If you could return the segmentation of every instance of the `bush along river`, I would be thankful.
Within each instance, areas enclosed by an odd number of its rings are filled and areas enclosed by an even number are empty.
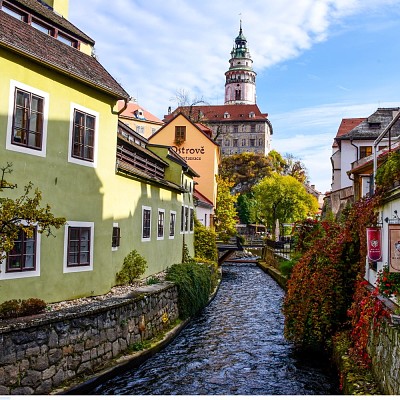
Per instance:
[[[319,359],[314,355],[299,355],[291,344],[285,340],[283,334],[284,318],[281,312],[284,292],[274,280],[254,264],[224,264],[221,284],[215,299],[197,316],[188,325],[174,341],[139,367],[126,371],[94,388],[89,394],[114,395],[322,395],[339,394],[338,387],[337,374],[331,369],[329,359]]]

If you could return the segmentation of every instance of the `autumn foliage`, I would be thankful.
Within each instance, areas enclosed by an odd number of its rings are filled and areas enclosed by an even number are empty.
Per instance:
[[[285,337],[302,347],[323,348],[328,347],[334,334],[351,321],[351,329],[355,328],[364,314],[359,292],[356,290],[363,280],[367,250],[366,245],[366,227],[375,224],[377,218],[374,210],[377,203],[377,199],[364,198],[345,211],[341,221],[308,221],[297,226],[298,238],[298,245],[304,253],[300,260],[294,267],[288,284],[283,309],[286,318],[285,325]],[[353,310],[349,321],[348,309]]]

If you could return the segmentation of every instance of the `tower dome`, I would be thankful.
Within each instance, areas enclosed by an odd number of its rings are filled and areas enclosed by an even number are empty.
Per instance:
[[[225,89],[225,104],[256,104],[256,89],[255,82],[256,74],[253,70],[252,66],[253,62],[251,58],[249,50],[247,46],[247,41],[243,33],[242,26],[242,21],[240,21],[240,27],[239,34],[236,38],[233,48],[231,52],[231,57],[229,61],[230,65],[229,69],[225,74],[226,78]]]

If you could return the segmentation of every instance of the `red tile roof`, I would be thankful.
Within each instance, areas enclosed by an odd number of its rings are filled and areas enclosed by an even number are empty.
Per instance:
[[[367,119],[365,118],[343,118],[337,132],[336,138],[342,136],[346,134],[361,123]],[[334,140],[332,148],[333,147],[337,147],[338,145],[336,140]]]
[[[141,106],[138,104],[132,101],[131,100],[128,104],[127,108],[122,112],[121,116],[129,118],[135,118],[139,119],[141,118],[137,118],[135,114],[139,109],[143,111],[144,120],[151,122],[155,122],[163,125],[163,121],[149,112]],[[120,110],[122,109],[124,105],[124,101],[118,101],[118,109]]]
[[[194,197],[200,201],[209,205],[211,209],[214,206],[212,202],[205,196],[196,189],[194,189],[194,194],[193,192]]]
[[[254,121],[267,120],[268,114],[261,112],[256,104],[252,105],[237,104],[235,105],[211,105],[189,106],[179,107],[170,114],[164,117],[165,122],[169,121],[180,112],[186,115],[192,114],[194,120],[203,121],[222,121],[226,122],[239,121]],[[229,118],[225,118],[225,113],[229,113]],[[254,117],[249,116],[252,111],[254,113]]]
[[[85,83],[86,84],[99,89],[120,99],[129,98],[128,94],[94,57],[89,56],[78,50],[61,42],[54,38],[11,16],[0,10],[0,47],[10,50],[26,57],[40,64]]]

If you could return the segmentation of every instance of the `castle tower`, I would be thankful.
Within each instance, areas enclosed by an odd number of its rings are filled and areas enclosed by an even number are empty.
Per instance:
[[[236,37],[234,46],[231,52],[230,66],[229,69],[225,74],[226,78],[225,89],[225,104],[256,104],[256,87],[255,82],[256,74],[253,70],[252,66],[253,62],[251,58],[249,50],[247,47],[247,41],[242,31],[242,23],[240,20],[240,28],[239,35]]]

